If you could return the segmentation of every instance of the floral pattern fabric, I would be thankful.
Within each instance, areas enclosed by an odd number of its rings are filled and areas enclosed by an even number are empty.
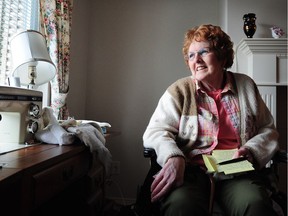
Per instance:
[[[71,32],[72,16],[73,0],[40,0],[40,9],[41,31],[46,38],[47,42],[47,46],[52,60],[56,66],[57,70],[55,78],[51,82],[51,106],[57,119],[62,119],[63,120],[68,118],[69,114],[68,108],[66,103],[66,99],[68,94],[69,88],[70,45]]]

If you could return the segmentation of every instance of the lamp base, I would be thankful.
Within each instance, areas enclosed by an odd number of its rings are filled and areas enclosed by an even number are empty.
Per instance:
[[[37,86],[32,84],[28,84],[27,89],[33,89],[31,90],[36,89],[37,89]]]

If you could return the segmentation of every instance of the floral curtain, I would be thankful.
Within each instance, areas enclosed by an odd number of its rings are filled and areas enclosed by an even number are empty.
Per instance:
[[[57,119],[64,120],[68,118],[69,114],[68,108],[66,103],[66,99],[68,94],[69,88],[69,76],[70,54],[70,44],[71,32],[72,14],[73,0],[40,0],[40,15],[41,31],[46,38],[47,42],[47,46],[52,60],[56,66],[57,70],[56,76],[51,82],[51,106]]]

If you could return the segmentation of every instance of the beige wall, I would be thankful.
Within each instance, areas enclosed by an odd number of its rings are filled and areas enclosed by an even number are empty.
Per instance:
[[[255,37],[270,37],[268,26],[278,24],[287,31],[287,0],[257,0],[253,1],[221,0],[214,1],[208,0],[199,1],[181,0],[177,1],[173,0],[160,1],[150,0],[143,1],[127,0],[119,1],[107,0],[103,1],[97,0],[74,0],[74,6],[72,30],[72,38],[70,88],[68,103],[71,115],[78,119],[90,119],[110,122],[113,130],[121,131],[121,135],[108,140],[107,145],[111,152],[115,161],[120,161],[120,175],[112,178],[119,185],[124,197],[132,200],[136,195],[137,186],[142,183],[149,166],[148,160],[142,157],[142,135],[160,96],[171,83],[177,79],[190,74],[184,63],[181,51],[184,32],[189,28],[202,23],[210,23],[222,26],[230,35],[236,45],[245,36],[242,30],[243,23],[242,19],[243,13],[256,12],[258,28]],[[121,197],[120,189],[113,183],[107,190],[108,196]]]

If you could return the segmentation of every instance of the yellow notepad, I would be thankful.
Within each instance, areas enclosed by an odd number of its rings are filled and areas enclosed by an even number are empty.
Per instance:
[[[238,149],[232,149],[230,150],[214,150],[211,155],[202,155],[205,164],[207,168],[207,171],[212,173],[214,172],[218,172],[218,173],[222,172],[226,175],[244,172],[250,171],[254,170],[253,166],[248,160],[244,160],[232,163],[229,163],[224,165],[220,165],[218,164],[224,161],[231,160],[234,154]]]

